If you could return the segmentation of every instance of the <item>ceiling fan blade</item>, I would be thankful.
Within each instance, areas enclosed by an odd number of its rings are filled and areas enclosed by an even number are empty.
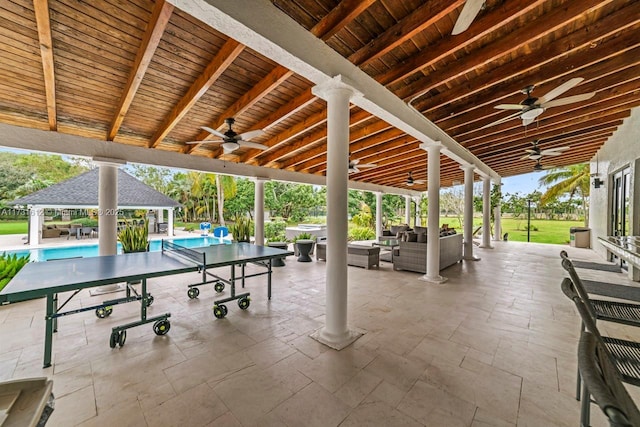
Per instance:
[[[358,173],[361,171],[354,165],[353,167],[349,168],[349,173]]]
[[[467,30],[481,9],[484,3],[484,0],[467,0],[455,24],[451,34],[453,35],[457,35]]]
[[[569,146],[565,146],[565,147],[552,148],[546,149],[541,151],[541,154],[546,155],[554,155],[554,154],[551,153],[557,153],[556,155],[558,155],[567,150],[571,148]]]
[[[573,78],[562,84],[554,89],[553,89],[538,99],[538,103],[542,104],[551,100],[564,93],[580,83],[585,79],[581,78]]]
[[[358,164],[357,166],[360,168],[372,168],[377,167],[377,164]]]
[[[500,119],[488,124],[481,127],[480,129],[484,129],[493,126],[497,125],[510,120],[519,116],[522,113],[519,111],[515,113]]]
[[[208,132],[221,138],[225,138],[226,137],[223,133],[218,131],[218,130],[205,126],[203,126],[200,128]]]
[[[493,108],[497,109],[506,110],[522,110],[527,107],[525,105],[517,104],[499,104],[501,105],[497,105]]]
[[[534,122],[535,120],[535,118],[523,118],[523,126],[526,126]]]
[[[520,158],[520,160],[523,160],[530,159],[533,154],[535,156],[535,153],[532,153],[532,154],[528,154]]]
[[[525,149],[524,151],[530,154],[537,154],[538,152],[537,150],[533,149]]]
[[[553,101],[546,102],[540,106],[546,108],[565,105],[572,103],[584,101],[589,99],[595,96],[596,92],[592,92],[583,94],[579,95],[576,95],[558,99]]]
[[[423,184],[427,182],[424,180],[414,180],[414,183],[419,184]]]
[[[245,147],[257,149],[261,150],[265,150],[269,148],[268,146],[261,144],[243,140],[239,140],[237,141],[241,146]]]
[[[236,137],[239,139],[245,140],[249,140],[262,135],[266,133],[261,129],[256,129],[258,130],[249,131],[241,134]]]
[[[221,143],[225,141],[219,140],[201,140],[199,141],[189,141],[184,143],[187,144],[200,144],[217,143]]]

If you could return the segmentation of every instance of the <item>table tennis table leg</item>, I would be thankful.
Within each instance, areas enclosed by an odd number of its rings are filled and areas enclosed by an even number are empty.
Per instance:
[[[245,286],[245,270],[246,264],[242,263],[244,264],[241,264],[242,283],[242,287],[244,290]]]
[[[46,300],[45,334],[45,340],[44,355],[43,368],[47,368],[51,366],[52,341],[53,339],[54,324],[55,320],[53,316],[55,312],[54,294],[48,294]]]
[[[269,259],[268,268],[268,300],[272,299],[271,298],[271,291],[272,281],[271,283],[272,275],[272,263],[273,259],[271,258]]]

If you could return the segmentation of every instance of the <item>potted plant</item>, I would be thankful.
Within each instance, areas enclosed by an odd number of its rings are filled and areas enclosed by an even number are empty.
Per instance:
[[[135,225],[129,222],[118,232],[118,240],[121,242],[123,253],[144,252],[148,251],[149,247],[148,234],[148,220],[145,219],[143,225]]]
[[[315,246],[315,236],[314,236],[307,232],[304,232],[299,234],[293,238],[294,248],[294,254],[295,256],[299,256],[299,254],[298,247],[296,242],[299,240],[313,240],[314,242],[309,253],[312,254]]]
[[[240,242],[250,242],[252,224],[251,220],[247,217],[243,215],[240,215],[235,218],[234,224],[229,227],[229,231],[232,235],[235,241]]]

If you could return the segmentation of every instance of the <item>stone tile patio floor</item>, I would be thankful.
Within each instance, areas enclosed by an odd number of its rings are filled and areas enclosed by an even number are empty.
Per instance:
[[[44,299],[0,307],[0,380],[47,375],[53,379],[57,406],[47,426],[438,426],[577,426],[580,406],[574,397],[579,319],[572,304],[559,289],[563,272],[558,258],[562,246],[493,241],[495,249],[476,249],[481,261],[460,263],[441,272],[450,280],[439,286],[419,280],[420,274],[392,270],[391,264],[383,262],[379,271],[349,267],[349,325],[367,332],[345,351],[333,351],[308,337],[325,323],[325,262],[299,263],[289,256],[286,267],[275,269],[273,299],[268,303],[264,276],[246,281],[253,298],[250,308],[244,312],[230,302],[228,317],[217,321],[210,310],[216,295],[212,287],[202,287],[199,299],[191,300],[186,296],[187,284],[199,281],[196,273],[149,280],[155,300],[150,313],[171,311],[171,330],[166,336],[155,336],[150,325],[130,329],[125,347],[109,349],[110,328],[137,317],[138,304],[117,305],[109,318],[99,319],[91,312],[61,318],[53,347],[54,367],[42,369]],[[602,332],[640,341],[640,329],[601,322]],[[631,284],[622,274],[580,270],[584,278]],[[593,251],[565,247],[575,259],[599,260]],[[84,291],[72,302],[77,306],[93,304],[98,300]],[[607,425],[599,410],[592,405],[592,425]],[[638,400],[638,389],[629,389]]]

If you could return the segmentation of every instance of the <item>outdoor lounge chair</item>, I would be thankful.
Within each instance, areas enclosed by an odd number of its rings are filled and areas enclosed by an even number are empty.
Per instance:
[[[587,331],[594,335],[596,340],[605,348],[622,381],[636,386],[640,386],[640,343],[609,337],[603,337],[599,332],[596,325],[596,319],[593,313],[593,309],[589,304],[588,300],[583,300],[578,293],[571,279],[566,278],[561,282],[561,287],[566,296],[572,300],[577,308],[583,323],[582,332]],[[589,426],[591,396],[588,381],[593,378],[586,379],[587,382],[583,385],[581,395],[581,425],[585,426]],[[579,363],[579,370],[581,376],[582,371]]]

